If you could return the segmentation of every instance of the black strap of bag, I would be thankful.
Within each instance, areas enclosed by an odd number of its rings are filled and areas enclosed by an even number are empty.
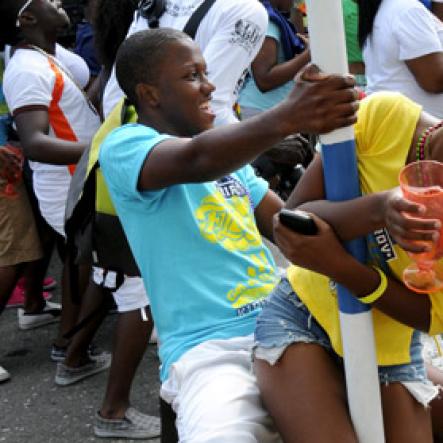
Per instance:
[[[193,40],[194,39],[201,21],[213,5],[216,0],[205,0],[194,12],[185,26],[183,32],[190,36]]]
[[[159,19],[166,9],[166,0],[140,0],[138,7],[138,13],[148,21],[149,28],[159,28]],[[200,23],[209,10],[215,2],[217,0],[205,0],[194,12],[185,26],[183,32],[189,35],[193,39],[194,39]]]

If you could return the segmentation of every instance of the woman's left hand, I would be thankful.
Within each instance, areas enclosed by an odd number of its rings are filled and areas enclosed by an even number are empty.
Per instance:
[[[341,258],[347,257],[348,253],[343,247],[332,228],[324,221],[315,215],[310,214],[317,226],[318,230],[317,234],[313,235],[305,235],[297,233],[286,227],[280,222],[278,213],[274,215],[273,223],[274,231],[274,240],[282,252],[292,263],[315,272],[332,277],[336,274],[335,267],[341,263]]]
[[[425,212],[425,207],[417,203],[410,201],[403,197],[400,188],[395,188],[385,193],[384,198],[384,216],[385,224],[389,231],[392,237],[400,247],[409,252],[416,253],[427,252],[431,247],[430,242],[437,242],[439,238],[439,231],[441,227],[441,222],[437,219],[422,218]]]

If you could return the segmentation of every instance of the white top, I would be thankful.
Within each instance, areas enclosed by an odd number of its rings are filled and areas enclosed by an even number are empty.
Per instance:
[[[420,87],[405,62],[428,54],[443,51],[443,24],[417,0],[383,0],[379,10],[375,18],[373,32],[368,38],[363,51],[363,56],[366,68],[367,86],[367,92],[371,93],[376,91],[389,90],[400,92],[423,106],[424,110],[438,117],[443,119],[443,93],[428,93]]]
[[[89,143],[100,125],[99,116],[92,111],[83,93],[65,72],[67,68],[63,66],[61,62],[51,64],[47,56],[35,50],[29,49],[18,49],[11,58],[5,70],[3,81],[3,89],[8,107],[13,115],[18,113],[21,108],[30,109],[48,108],[49,124],[49,135],[55,138]],[[71,175],[67,166],[57,165],[29,161],[30,165],[34,172],[33,181],[34,189],[43,215],[51,226],[63,235],[63,227],[64,209]],[[60,99],[57,104],[51,104],[54,91],[59,91]],[[83,63],[79,56],[71,54],[75,57],[69,57],[71,68],[76,56]]]
[[[268,17],[264,8],[258,0],[218,0],[211,8],[201,22],[196,35],[195,40],[200,47],[207,64],[209,80],[217,87],[212,96],[212,106],[216,116],[215,125],[231,123],[237,121],[232,110],[238,91],[247,69],[261,47],[267,28]],[[166,11],[160,19],[160,27],[168,27],[182,30],[193,13],[204,0],[166,0]],[[106,117],[124,94],[119,87],[113,70],[104,93],[103,108]],[[137,18],[137,12],[127,35],[149,28],[146,21],[143,17]]]
[[[84,59],[79,56],[73,52],[64,48],[61,44],[56,43],[55,51],[55,55],[56,59],[62,62],[64,66],[68,69],[79,85],[84,88],[88,85],[90,78],[90,72],[88,66],[84,60]],[[9,62],[10,58],[10,53],[11,47],[6,44],[4,54],[5,68]]]

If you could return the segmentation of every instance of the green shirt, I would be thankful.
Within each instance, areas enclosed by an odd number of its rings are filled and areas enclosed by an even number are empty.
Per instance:
[[[345,32],[347,52],[348,63],[359,62],[363,61],[362,53],[358,43],[358,6],[355,1],[351,0],[342,0],[343,13],[344,19]]]

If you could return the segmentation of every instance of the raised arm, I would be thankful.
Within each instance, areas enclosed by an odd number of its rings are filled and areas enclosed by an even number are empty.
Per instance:
[[[278,106],[247,121],[206,131],[191,139],[168,139],[157,145],[149,154],[140,173],[138,184],[139,189],[160,189],[178,183],[201,182],[218,178],[231,172],[250,162],[257,156],[288,135],[296,132],[319,133],[328,132],[336,128],[353,124],[356,119],[355,113],[358,106],[352,78],[319,73],[317,69],[312,65],[303,71],[290,95]]]

